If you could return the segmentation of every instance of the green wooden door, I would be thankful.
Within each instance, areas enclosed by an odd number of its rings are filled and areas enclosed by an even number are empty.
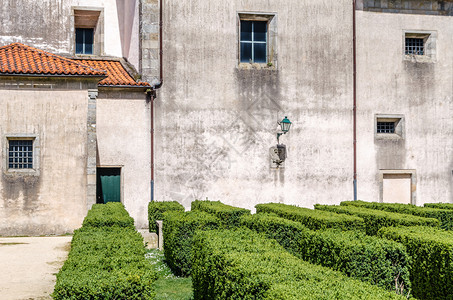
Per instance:
[[[121,181],[120,168],[97,168],[97,179],[98,177],[97,183],[98,187],[97,188],[97,203],[117,202],[121,202]]]

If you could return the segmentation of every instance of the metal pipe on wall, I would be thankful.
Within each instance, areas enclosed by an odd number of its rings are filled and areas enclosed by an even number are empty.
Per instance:
[[[356,125],[357,113],[356,85],[357,72],[356,69],[356,0],[353,0],[353,59],[353,187],[354,201],[357,200],[357,127]]]

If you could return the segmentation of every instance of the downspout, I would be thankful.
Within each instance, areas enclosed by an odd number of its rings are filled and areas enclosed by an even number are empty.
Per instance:
[[[150,159],[151,161],[151,182],[150,180],[151,190],[150,201],[154,203],[154,101],[156,98],[156,90],[162,87],[163,81],[163,35],[162,37],[163,29],[163,0],[160,0],[159,7],[159,77],[159,81],[157,84],[153,85],[152,89],[149,93],[150,99],[150,117],[151,139],[150,137],[151,155]]]
[[[357,199],[357,123],[356,125],[357,117],[357,113],[356,90],[357,88],[356,83],[357,76],[356,65],[356,0],[353,0],[353,59],[353,185],[354,201],[358,200]]]

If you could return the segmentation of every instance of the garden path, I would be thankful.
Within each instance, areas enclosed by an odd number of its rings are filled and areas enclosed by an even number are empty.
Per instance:
[[[0,277],[0,298],[3,300],[10,300],[51,299],[50,295],[53,291],[55,283],[56,275],[66,259],[70,248],[70,244],[72,236],[53,236],[51,237],[0,237],[0,264],[1,268]]]

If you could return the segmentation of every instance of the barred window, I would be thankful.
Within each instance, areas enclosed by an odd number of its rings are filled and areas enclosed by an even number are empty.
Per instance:
[[[33,140],[9,140],[8,157],[8,168],[13,169],[33,169]]]
[[[377,122],[377,133],[395,133],[395,122]]]
[[[412,38],[406,37],[405,40],[405,54],[408,55],[412,54],[415,55],[424,55],[424,39],[422,38]]]

